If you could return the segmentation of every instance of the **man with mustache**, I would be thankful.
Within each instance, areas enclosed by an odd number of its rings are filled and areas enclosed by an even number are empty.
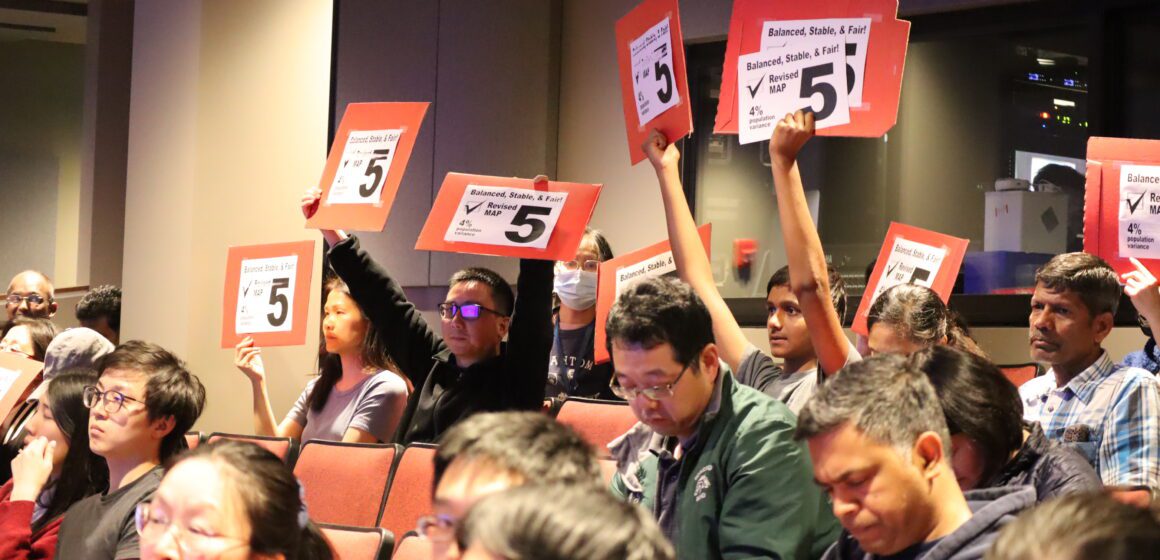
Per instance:
[[[1155,377],[1145,370],[1116,365],[1100,344],[1111,332],[1121,290],[1114,270],[1098,256],[1078,252],[1058,255],[1037,271],[1030,315],[1030,354],[1033,360],[1049,365],[1051,369],[1043,376],[1032,379],[1020,387],[1025,419],[1041,423],[1047,437],[1075,447],[1093,464],[1105,485],[1138,489],[1160,488],[1160,394]]]

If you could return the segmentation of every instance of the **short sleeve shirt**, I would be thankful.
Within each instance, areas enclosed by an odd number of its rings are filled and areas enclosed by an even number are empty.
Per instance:
[[[83,559],[88,560],[115,560],[141,558],[140,545],[135,526],[135,511],[138,504],[151,499],[165,473],[161,467],[156,467],[128,485],[107,494],[90,496],[76,503],[67,510],[63,517],[55,558],[61,560]]]
[[[381,442],[391,442],[405,408],[408,394],[406,384],[401,377],[391,371],[384,371],[366,378],[346,391],[332,390],[323,408],[317,411],[310,408],[309,397],[318,379],[310,381],[286,417],[304,426],[301,438],[303,442],[313,439],[333,441],[341,441],[349,428],[355,428],[370,433]]]
[[[792,374],[786,374],[782,368],[774,363],[772,358],[759,350],[756,346],[749,345],[744,352],[738,369],[737,378],[740,383],[747,385],[785,403],[797,415],[818,388],[824,381],[824,375],[819,368],[800,371]],[[860,353],[850,344],[846,365],[861,359]]]

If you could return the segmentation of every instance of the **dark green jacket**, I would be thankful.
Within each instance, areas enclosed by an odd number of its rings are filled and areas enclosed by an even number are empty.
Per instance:
[[[753,389],[737,384],[726,366],[722,363],[720,385],[721,397],[718,411],[703,416],[693,448],[686,450],[679,469],[677,500],[677,535],[674,544],[679,558],[689,560],[769,558],[818,559],[839,536],[840,528],[823,493],[815,486],[810,458],[804,443],[793,441],[796,418],[785,405]],[[662,438],[640,423],[609,446],[619,468],[612,481],[612,492],[623,498],[653,510],[657,491],[657,457],[653,449],[659,446]]]

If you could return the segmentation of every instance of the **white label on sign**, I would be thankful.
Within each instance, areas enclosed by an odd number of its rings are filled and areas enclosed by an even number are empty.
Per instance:
[[[282,257],[247,259],[242,261],[239,279],[237,307],[235,322],[235,329],[238,334],[248,333],[285,332],[292,331],[297,261],[298,255],[289,255]]]
[[[1119,256],[1154,259],[1160,258],[1160,198],[1160,166],[1124,165],[1121,167],[1120,184],[1119,239]]]
[[[680,102],[674,74],[670,25],[670,18],[666,17],[630,43],[630,54],[634,95],[639,124],[641,128],[667,110]]]
[[[777,122],[787,114],[802,109],[810,109],[814,112],[818,129],[849,123],[849,109],[844,66],[843,44],[839,41],[814,39],[789,47],[768,50],[739,57],[738,76],[741,123],[739,129],[739,140],[742,145],[769,139]]]
[[[11,370],[3,368],[0,368],[0,399],[3,399],[20,376],[21,372],[17,370]]]
[[[900,284],[914,284],[929,288],[933,285],[947,252],[945,248],[939,248],[897,237],[891,251],[882,274],[874,291],[871,302],[888,289]]]
[[[381,192],[396,151],[397,144],[403,132],[402,128],[389,130],[357,131],[350,132],[333,182],[326,200],[326,204],[379,204],[381,200]]]
[[[615,271],[616,281],[615,293],[618,297],[632,282],[642,279],[660,276],[676,276],[677,271],[672,252],[668,251],[637,263],[621,267]]]
[[[842,39],[850,107],[861,107],[865,67],[871,24],[870,18],[850,18],[846,19],[794,20],[790,21],[764,21],[761,43],[761,50],[766,50],[801,44],[811,38]]]
[[[446,242],[468,242],[502,246],[546,248],[567,199],[567,192],[544,192],[526,189],[468,185],[444,237]]]

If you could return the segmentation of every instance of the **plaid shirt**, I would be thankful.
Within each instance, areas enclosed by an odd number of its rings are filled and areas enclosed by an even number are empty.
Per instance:
[[[1024,419],[1041,423],[1047,438],[1063,442],[1066,428],[1072,426],[1086,426],[1090,431],[1089,441],[1067,443],[1091,461],[1105,485],[1145,485],[1155,489],[1160,487],[1160,389],[1153,374],[1141,369],[1115,365],[1105,350],[1095,362],[1062,387],[1057,387],[1053,370],[1029,381],[1018,388],[1024,404]]]

